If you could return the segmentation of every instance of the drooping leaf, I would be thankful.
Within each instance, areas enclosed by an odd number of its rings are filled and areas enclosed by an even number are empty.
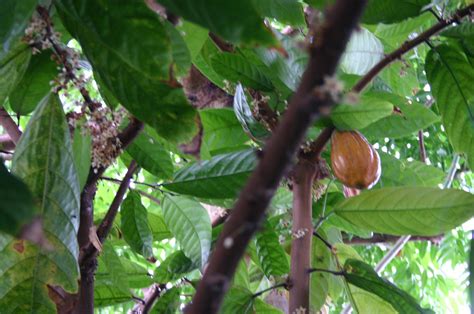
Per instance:
[[[223,52],[214,55],[211,59],[212,68],[217,73],[224,78],[234,83],[240,82],[244,85],[262,91],[272,91],[273,86],[269,78],[243,56],[238,54]]]
[[[178,193],[195,196],[196,197],[213,199],[232,198],[236,197],[251,172],[254,168],[256,161],[254,150],[244,150],[239,152],[217,155],[209,160],[197,162],[189,166],[183,168],[176,172],[172,183],[163,184],[167,189]]]
[[[159,314],[175,314],[179,309],[181,304],[180,295],[181,289],[178,287],[174,287],[167,290],[162,293],[156,302],[152,309],[150,313]]]
[[[146,258],[152,257],[153,255],[152,247],[153,237],[148,221],[146,208],[142,205],[140,195],[135,191],[129,191],[127,197],[123,202],[121,208],[121,229],[125,240],[134,251],[142,255]]]
[[[172,54],[177,76],[182,76],[187,74],[191,65],[191,56],[187,46],[183,38],[180,33],[169,21],[164,22],[165,29],[169,36],[170,37]]]
[[[400,109],[400,112],[394,112],[389,116],[381,119],[361,130],[360,130],[367,138],[383,138],[387,137],[392,138],[399,138],[407,136],[417,131],[425,128],[438,121],[439,121],[439,117],[432,111],[421,104],[416,102],[408,103],[403,97],[387,93],[376,93],[380,99],[387,100]]]
[[[384,49],[382,44],[377,37],[374,36],[371,32],[364,28],[363,28],[358,31],[353,33],[345,52],[341,60],[341,67],[344,72],[351,74],[363,75],[368,72],[371,68],[383,58],[384,54]]]
[[[162,215],[149,212],[148,213],[148,221],[153,235],[153,239],[156,241],[160,241],[164,239],[172,238],[172,235],[166,224]]]
[[[382,187],[399,186],[416,186],[437,187],[442,181],[445,175],[443,171],[435,167],[427,165],[421,162],[415,161],[411,162],[399,160],[392,156],[382,152],[379,152],[383,171],[378,186]]]
[[[98,259],[99,269],[98,271],[99,275],[102,271],[102,276],[98,276],[101,280],[100,284],[106,284],[114,286],[126,293],[128,292],[128,287],[125,269],[122,265],[118,255],[115,251],[113,245],[109,241],[105,241],[103,245],[101,253]],[[107,276],[103,276],[106,271]]]
[[[286,253],[281,245],[280,245],[277,233],[273,230],[273,226],[268,222],[266,222],[262,231],[258,232],[255,237],[256,251],[261,265],[264,272],[267,277],[274,276],[281,276],[289,272],[289,265]]]
[[[254,313],[269,314],[281,314],[285,313],[281,310],[267,303],[261,299],[257,298],[254,300],[254,304],[253,309],[254,307]]]
[[[444,125],[449,140],[456,152],[468,154],[466,155],[470,165],[474,165],[474,91],[470,83],[474,75],[474,68],[469,62],[464,54],[455,48],[447,45],[442,45],[430,51],[426,58],[425,70]]]
[[[237,267],[237,269],[233,278],[232,286],[235,287],[239,286],[248,289],[250,289],[250,281],[248,269],[248,264],[246,260],[245,259],[241,259]]]
[[[388,281],[380,278],[370,265],[368,265],[361,261],[354,259],[347,259],[344,265],[345,272],[344,277],[349,283],[372,293],[378,296],[390,304],[400,313],[435,313],[428,309],[423,309],[412,296],[397,287]]]
[[[31,193],[26,185],[20,179],[9,173],[4,165],[2,160],[0,160],[0,218],[0,231],[5,232],[16,237],[22,226],[31,221],[37,212]]]
[[[216,72],[213,68],[211,64],[211,60],[213,56],[219,53],[219,50],[212,40],[212,39],[208,38],[204,43],[200,51],[193,60],[193,65],[208,79],[217,86],[224,89],[226,85],[223,78],[218,74]]]
[[[291,25],[300,26],[305,25],[305,21],[302,4],[296,0],[253,0],[253,4],[258,12],[263,16],[277,19],[279,21],[282,23]]]
[[[31,55],[30,49],[24,48],[26,49],[21,50],[5,59],[0,61],[0,107],[4,104],[5,100],[9,95],[16,85],[21,79],[26,71]]]
[[[314,272],[310,274],[310,308],[312,312],[317,313],[326,302],[326,299],[328,295],[330,275],[322,272]],[[319,239],[315,237],[312,239],[311,260],[311,268],[330,269],[331,261],[330,263],[331,255],[330,249]],[[327,238],[325,234],[322,230],[318,230],[318,232],[323,238]]]
[[[335,205],[335,213],[355,225],[375,232],[398,235],[416,235],[433,236],[451,230],[474,216],[474,195],[458,190],[441,190],[436,188],[420,187],[389,187],[363,192],[359,195],[345,200]]]
[[[201,158],[205,159],[217,154],[232,150],[241,149],[245,147],[245,143],[249,140],[247,136],[243,131],[242,128],[233,111],[228,108],[221,108],[219,109],[206,109],[199,112],[203,129],[203,135],[201,145]]]
[[[76,168],[79,180],[81,190],[85,185],[87,180],[91,165],[91,159],[92,139],[90,134],[84,134],[79,126],[74,130],[73,145],[73,154]]]
[[[353,105],[341,104],[335,107],[331,112],[331,119],[335,126],[339,129],[351,130],[354,129],[361,129],[391,114],[393,110],[393,106],[390,102],[382,100],[369,94],[363,94],[358,104]]]
[[[188,104],[183,91],[173,80],[170,76],[170,68],[176,61],[176,41],[171,38],[159,17],[146,6],[144,2],[117,1],[73,0],[62,0],[55,3],[64,24],[68,30],[80,43],[83,51],[107,88],[120,102],[127,109],[139,119],[154,127],[160,135],[170,140],[181,141],[189,139],[197,130],[195,122],[195,110]]]
[[[362,22],[369,24],[385,23],[386,24],[395,23],[420,14],[424,6],[430,3],[430,0],[378,0],[376,1],[370,1],[367,6],[362,17]]]
[[[266,45],[273,44],[274,42],[271,32],[266,29],[263,23],[263,19],[259,15],[253,5],[252,0],[231,1],[223,3],[218,0],[159,0],[158,2],[162,4],[172,12],[190,21],[207,28],[212,32],[231,42],[237,43],[248,43],[253,44],[257,43]]]
[[[165,221],[168,227],[174,235],[187,257],[192,260],[197,267],[203,267],[208,258],[210,249],[212,228],[209,215],[202,205],[193,199],[177,196],[165,196],[163,202],[163,212]]]
[[[247,289],[240,287],[232,287],[227,293],[224,299],[220,312],[222,314],[228,314],[239,313],[246,314],[253,313],[253,309],[254,300],[251,292]]]
[[[396,62],[385,68],[381,73],[379,77],[387,84],[391,92],[400,95],[404,95],[411,96],[415,95],[419,88],[420,84],[417,75],[416,70],[412,67],[407,67],[404,63],[400,62]]]
[[[172,281],[177,280],[184,276],[188,273],[196,268],[192,261],[180,250],[173,253],[166,258],[156,269],[154,273],[154,280],[158,283],[167,283]]]
[[[170,154],[158,140],[146,132],[142,132],[127,148],[126,150],[137,163],[139,165],[152,174],[160,178],[171,178],[174,169]]]
[[[29,23],[33,13],[38,3],[38,0],[26,0],[22,1],[10,0],[3,0],[1,4],[2,9],[0,12],[0,64],[3,63],[5,57],[14,50],[20,48],[25,49],[26,44],[20,42],[25,30]]]
[[[241,84],[238,84],[235,92],[233,106],[235,115],[240,123],[245,132],[254,138],[258,140],[262,140],[268,137],[269,133],[259,122],[255,120],[246,97],[244,90]]]
[[[31,118],[16,148],[13,161],[13,171],[30,189],[36,202],[46,238],[52,248],[50,251],[45,251],[25,241],[17,242],[7,236],[0,236],[0,271],[2,284],[0,288],[0,309],[15,309],[20,312],[55,312],[56,308],[53,302],[49,299],[47,284],[61,286],[67,291],[72,292],[76,291],[79,272],[77,261],[79,250],[76,237],[79,223],[79,183],[74,165],[69,131],[61,105],[57,96],[50,95],[44,98]]]
[[[201,50],[204,44],[208,38],[208,30],[188,21],[183,21],[178,27],[183,33],[183,38],[187,46],[192,60],[194,60]]]
[[[51,56],[47,51],[38,55],[32,56],[27,69],[23,77],[9,95],[10,106],[17,114],[24,115],[31,113],[41,100],[50,92],[51,88],[50,82],[54,79],[58,72],[56,68],[56,63],[51,58]]]

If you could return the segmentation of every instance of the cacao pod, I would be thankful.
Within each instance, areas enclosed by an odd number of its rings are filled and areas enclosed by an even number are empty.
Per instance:
[[[376,184],[380,177],[381,173],[381,165],[380,158],[377,152],[361,133],[354,131],[335,131],[331,138],[331,163],[334,175],[347,187],[361,189],[366,189],[371,187]]]

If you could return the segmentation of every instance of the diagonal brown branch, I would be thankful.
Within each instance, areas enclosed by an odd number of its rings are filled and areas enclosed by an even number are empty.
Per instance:
[[[310,60],[299,87],[290,103],[289,108],[274,134],[268,141],[261,159],[241,193],[229,219],[225,224],[204,276],[200,282],[195,297],[186,312],[191,313],[216,313],[228,288],[239,261],[245,251],[246,246],[257,229],[267,207],[281,179],[291,164],[300,144],[304,138],[306,131],[316,117],[327,111],[332,104],[331,100],[321,95],[312,103],[304,101],[317,87],[322,85],[325,78],[334,74],[341,55],[366,3],[364,0],[353,0],[349,1],[339,0],[331,8],[315,42],[310,51]]]

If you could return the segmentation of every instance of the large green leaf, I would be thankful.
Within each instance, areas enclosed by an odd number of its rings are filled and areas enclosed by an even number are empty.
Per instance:
[[[466,153],[471,167],[474,165],[474,90],[471,85],[472,78],[474,77],[474,69],[462,52],[451,46],[442,45],[430,51],[427,56],[425,68],[428,80],[431,86],[432,92],[437,104],[449,140],[456,152]]]
[[[209,37],[204,43],[200,51],[193,60],[193,65],[210,81],[217,86],[221,88],[225,88],[226,86],[224,80],[220,75],[216,73],[211,64],[211,60],[213,56],[219,53],[219,50],[212,40]]]
[[[310,274],[310,306],[311,312],[317,313],[326,302],[326,299],[328,295],[329,287],[330,274],[319,272],[314,272]],[[313,238],[312,242],[311,259],[311,268],[330,269],[331,261],[331,251],[319,238]],[[323,238],[327,238],[322,230],[318,230],[318,232]]]
[[[240,123],[241,125],[241,129],[243,128],[247,134],[248,134],[253,138],[259,140],[263,140],[269,136],[269,132],[265,128],[265,127],[255,120],[250,107],[244,90],[241,84],[237,84],[236,88],[233,105],[235,115]]]
[[[400,96],[394,94],[384,93],[377,93],[377,96],[382,100],[386,100],[390,102],[398,108],[401,112],[394,112],[389,116],[381,119],[361,130],[364,135],[369,138],[382,138],[386,137],[393,138],[399,138],[407,136],[421,129],[423,129],[440,120],[439,117],[428,108],[417,102],[407,103],[407,100]]]
[[[43,224],[44,233],[52,250],[43,250],[27,242],[16,242],[10,238],[0,236],[0,270],[2,285],[0,285],[0,309],[14,309],[18,312],[41,312],[48,313],[55,312],[56,307],[49,298],[47,285],[58,285],[70,292],[76,291],[79,272],[77,261],[79,250],[76,236],[79,223],[79,183],[74,165],[69,129],[58,97],[52,95],[44,98],[36,110],[18,144],[13,158],[13,171],[30,189],[36,201]]]
[[[152,230],[153,238],[156,241],[160,241],[164,239],[168,239],[173,237],[167,226],[162,215],[149,212],[148,213],[148,220],[151,230]]]
[[[126,150],[137,163],[152,174],[160,178],[169,178],[172,176],[174,168],[171,158],[170,152],[166,150],[164,146],[155,138],[151,135],[143,131],[127,148]]]
[[[192,60],[194,60],[201,50],[204,44],[208,38],[208,30],[205,29],[195,24],[188,21],[184,21],[179,25],[177,26],[179,30],[181,30],[183,34],[183,38],[187,46]]]
[[[203,198],[218,199],[236,197],[248,177],[255,166],[256,162],[255,152],[251,149],[238,152],[218,155],[209,160],[197,162],[189,166],[183,168],[176,172],[172,183],[162,185],[169,190],[179,193]]]
[[[25,29],[29,23],[32,15],[38,3],[38,0],[25,0],[21,1],[13,0],[2,0],[1,5],[2,9],[0,12],[0,64],[2,64],[4,57],[14,50],[21,46],[25,47],[26,45],[21,43],[21,38],[23,37]]]
[[[98,308],[103,307],[107,307],[112,305],[117,304],[128,302],[132,300],[131,292],[125,292],[117,287],[109,284],[105,285],[100,284],[94,287],[94,306]]]
[[[183,38],[178,30],[170,22],[166,21],[164,24],[166,30],[170,38],[171,42],[171,46],[173,59],[176,72],[177,76],[183,76],[187,74],[191,65],[191,56],[187,46]]]
[[[273,44],[274,40],[270,31],[264,27],[263,20],[259,15],[253,5],[253,0],[228,1],[224,2],[217,0],[157,0],[174,13],[190,21],[205,27],[214,33],[229,41],[236,43],[250,43]]]
[[[362,17],[362,22],[369,24],[385,23],[386,24],[395,23],[420,14],[424,6],[430,3],[430,0],[377,0],[369,2]]]
[[[211,63],[214,71],[224,78],[234,83],[238,83],[239,82],[248,87],[264,91],[272,91],[273,86],[269,78],[245,57],[239,54],[223,52],[224,53],[215,54],[211,59]]]
[[[378,186],[382,187],[399,186],[417,186],[436,187],[442,182],[445,175],[443,171],[437,168],[418,161],[414,161],[410,162],[401,160],[382,152],[379,152],[383,171]]]
[[[349,283],[372,293],[378,296],[387,302],[400,313],[414,314],[419,313],[434,313],[432,310],[420,308],[420,306],[412,296],[400,289],[393,284],[377,275],[370,265],[368,265],[361,261],[354,259],[347,259],[344,265],[345,272],[344,277]]]
[[[266,222],[262,231],[258,232],[255,237],[256,251],[261,265],[264,272],[267,277],[274,276],[281,276],[289,272],[289,265],[286,253],[281,245],[280,245],[278,236],[273,227],[270,223]]]
[[[16,85],[21,79],[26,71],[31,55],[30,49],[24,49],[18,51],[14,54],[3,60],[0,60],[0,107],[4,104],[5,100],[9,95]]]
[[[177,287],[172,288],[167,290],[160,294],[160,296],[153,307],[151,311],[152,314],[173,314],[178,313],[182,302],[180,299],[181,288]]]
[[[173,253],[166,258],[156,269],[154,273],[154,280],[158,283],[166,283],[174,281],[180,279],[188,273],[196,268],[192,261],[185,255],[183,251],[180,250]]]
[[[94,69],[100,76],[104,84],[127,109],[139,119],[154,127],[160,135],[168,139],[182,141],[190,138],[197,130],[195,122],[195,110],[188,104],[183,91],[170,77],[170,68],[173,63],[181,63],[177,58],[176,40],[171,37],[157,15],[148,8],[143,1],[130,1],[122,0],[118,1],[72,0],[63,0],[55,2],[64,24],[70,33],[78,39],[84,52]]]
[[[301,3],[297,0],[253,0],[253,3],[256,9],[262,16],[274,18],[285,24],[301,26],[305,25],[305,19]]]
[[[73,144],[73,154],[80,184],[81,191],[84,186],[85,186],[89,173],[91,167],[92,141],[91,135],[89,133],[83,134],[81,127],[77,127],[74,131]]]
[[[168,227],[174,235],[187,257],[192,260],[195,265],[199,267],[203,267],[207,261],[209,254],[211,242],[211,237],[212,229],[209,215],[202,205],[196,201],[188,198],[171,196],[165,196],[163,202],[163,212],[165,221]]]
[[[399,235],[416,235],[433,236],[451,230],[474,216],[474,195],[460,190],[441,190],[436,188],[420,187],[390,187],[364,192],[359,195],[345,200],[335,205],[335,213],[357,226],[380,233]]]
[[[382,44],[377,37],[365,28],[362,28],[358,31],[353,33],[341,61],[341,67],[344,72],[351,74],[363,75],[366,73],[384,57],[384,49]]]
[[[243,314],[251,314],[255,313],[270,314],[280,314],[283,312],[278,309],[266,303],[260,299],[253,297],[253,293],[249,290],[245,288],[239,287],[232,287],[226,295],[224,299],[222,307],[219,312],[221,314],[232,314],[236,313]]]
[[[247,135],[243,131],[241,126],[232,109],[226,108],[221,108],[219,109],[206,109],[199,112],[203,128],[203,135],[201,145],[201,158],[205,159],[222,152],[243,148],[244,144],[249,140]]]
[[[331,113],[331,120],[338,129],[361,129],[391,114],[393,110],[393,105],[389,102],[385,100],[382,100],[375,96],[371,96],[371,94],[363,94],[358,104],[355,105],[341,104],[334,108]]]
[[[0,230],[14,236],[18,235],[21,227],[32,220],[37,211],[31,193],[26,185],[16,177],[8,172],[1,159],[0,162],[0,218]]]
[[[134,251],[142,255],[146,258],[153,256],[152,246],[153,238],[152,232],[149,225],[147,217],[147,209],[142,205],[140,195],[135,191],[129,191],[127,197],[123,202],[121,208],[121,230],[126,241]]]
[[[51,88],[50,82],[54,79],[58,72],[56,68],[57,66],[55,62],[51,60],[50,53],[44,52],[39,55],[33,55],[22,79],[12,91],[9,97],[10,105],[11,107],[17,114],[24,115],[31,113],[40,101],[50,92]]]

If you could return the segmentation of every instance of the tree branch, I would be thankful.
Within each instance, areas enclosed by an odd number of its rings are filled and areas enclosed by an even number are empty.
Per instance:
[[[8,134],[2,134],[4,135],[0,135],[0,150],[5,151],[10,151],[14,150],[15,146],[15,144],[12,140]]]
[[[251,297],[256,298],[262,295],[267,292],[281,287],[288,288],[288,284],[287,282],[283,282],[283,283],[276,284],[268,288],[261,291],[255,293],[255,294]]]
[[[293,171],[293,210],[292,208],[293,217],[291,255],[290,285],[289,296],[289,313],[294,313],[301,308],[309,311],[309,274],[302,270],[311,268],[311,248],[313,228],[312,223],[312,189],[317,170],[315,164],[302,158],[295,167]]]
[[[366,2],[365,0],[358,0],[346,1],[340,0],[329,10],[326,20],[321,29],[310,50],[310,59],[307,69],[303,75],[301,83],[290,103],[288,111],[267,144],[261,159],[241,193],[228,220],[225,224],[205,273],[199,284],[195,297],[187,310],[188,313],[216,313],[228,288],[239,261],[245,251],[246,246],[257,229],[267,207],[278,185],[293,159],[309,127],[317,116],[328,111],[333,102],[322,95],[313,103],[308,103],[304,101],[309,94],[313,93],[316,87],[324,84],[324,78],[334,75],[337,65],[349,38],[358,21]],[[229,239],[232,244],[229,247]]]
[[[18,126],[8,113],[4,108],[0,106],[0,123],[11,139],[15,145],[17,144],[22,134]]]

